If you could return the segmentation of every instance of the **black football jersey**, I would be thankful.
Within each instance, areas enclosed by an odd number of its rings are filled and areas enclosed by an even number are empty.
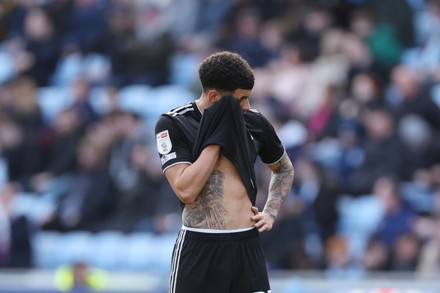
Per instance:
[[[185,163],[190,164],[196,160],[204,146],[215,143],[222,145],[222,152],[234,164],[242,179],[252,203],[255,203],[256,191],[255,177],[253,165],[258,154],[263,163],[270,164],[277,162],[282,156],[285,150],[274,129],[267,119],[258,111],[254,109],[241,113],[241,108],[232,113],[229,106],[238,101],[233,98],[225,97],[211,107],[205,110],[205,114],[202,115],[195,102],[190,103],[175,108],[166,113],[161,115],[157,122],[155,131],[157,147],[161,162],[163,171],[176,164]],[[216,127],[217,123],[221,123],[221,127]],[[227,132],[219,135],[219,131]],[[242,118],[236,115],[243,115]]]

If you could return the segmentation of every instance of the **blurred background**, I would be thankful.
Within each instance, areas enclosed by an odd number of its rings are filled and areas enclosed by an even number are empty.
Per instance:
[[[240,53],[255,70],[256,84],[250,103],[273,123],[295,166],[295,182],[272,231],[261,234],[274,293],[410,292],[415,293],[440,293],[440,37],[440,0],[36,0],[0,0],[0,292],[39,293],[60,292],[166,292],[172,248],[181,224],[179,204],[162,173],[154,141],[154,124],[160,113],[199,97],[201,89],[197,77],[198,64],[208,55],[221,49]],[[259,180],[258,206],[262,206],[266,198],[268,171],[259,160],[256,169]]]

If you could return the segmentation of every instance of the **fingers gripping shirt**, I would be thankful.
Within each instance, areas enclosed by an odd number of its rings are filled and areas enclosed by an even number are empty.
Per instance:
[[[255,181],[255,174],[253,165],[257,155],[257,151],[256,146],[252,143],[252,138],[245,125],[241,108],[238,100],[231,96],[225,96],[209,108],[205,110],[198,131],[193,151],[193,157],[199,156],[204,147],[211,144],[217,144],[221,146],[221,151],[235,166],[246,188],[252,203],[255,203],[257,189]]]

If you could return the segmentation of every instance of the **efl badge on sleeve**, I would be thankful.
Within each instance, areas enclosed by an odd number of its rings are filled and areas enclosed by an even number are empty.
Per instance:
[[[160,154],[164,155],[170,153],[170,152],[172,148],[172,144],[170,139],[168,129],[157,134],[156,137],[157,149]]]

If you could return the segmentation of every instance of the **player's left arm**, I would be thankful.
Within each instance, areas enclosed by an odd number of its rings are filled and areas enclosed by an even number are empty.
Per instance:
[[[282,205],[286,198],[292,186],[294,175],[294,171],[292,163],[286,152],[285,152],[280,160],[273,164],[267,165],[272,171],[269,185],[268,198],[262,212],[259,211],[257,207],[252,207],[254,215],[251,219],[255,222],[254,226],[258,228],[260,232],[271,230],[274,222]]]

